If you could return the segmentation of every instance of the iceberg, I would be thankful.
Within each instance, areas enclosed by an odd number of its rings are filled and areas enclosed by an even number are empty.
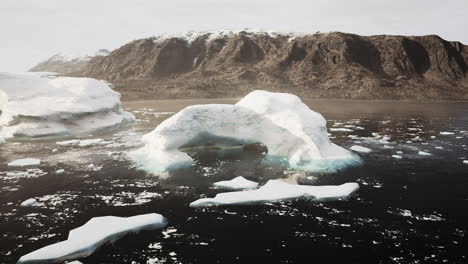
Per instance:
[[[66,261],[72,261],[80,258],[89,256],[96,250],[107,242],[115,241],[129,233],[133,233],[145,230],[150,230],[164,228],[167,224],[167,219],[159,214],[152,213],[148,214],[140,215],[129,217],[121,217],[111,216],[95,217],[90,220],[84,225],[70,231],[67,240],[50,245],[37,250],[23,256],[18,260],[17,264],[56,263],[62,263]]]
[[[268,150],[265,160],[284,163],[291,168],[310,171],[322,171],[326,172],[335,171],[346,166],[360,163],[360,158],[351,152],[332,143],[329,139],[327,134],[326,121],[321,114],[313,111],[295,95],[257,90],[250,93],[234,105],[225,104],[196,105],[187,107],[164,121],[151,132],[142,137],[144,146],[128,153],[138,168],[154,173],[161,173],[175,167],[192,165],[193,160],[189,155],[180,150],[187,147],[206,146],[230,143],[239,145],[253,143],[260,143],[266,146]]]
[[[359,189],[359,185],[356,183],[347,183],[335,186],[312,186],[291,184],[278,180],[270,180],[263,186],[256,190],[219,193],[213,198],[202,198],[191,203],[189,207],[200,207],[226,205],[256,204],[260,204],[299,199],[302,198],[308,198],[315,201],[325,201],[345,199]]]
[[[121,108],[120,94],[112,90],[106,82],[90,78],[57,77],[52,75],[43,75],[27,73],[0,73],[0,138],[57,136],[83,134],[93,131],[110,128],[133,121],[135,117],[130,113],[126,112]]]
[[[32,158],[25,158],[23,159],[19,159],[12,161],[7,164],[9,166],[25,166],[40,165],[40,159]]]
[[[222,189],[235,190],[251,189],[255,189],[260,185],[256,182],[255,182],[248,180],[241,176],[240,176],[228,181],[224,181],[216,182],[213,184],[214,186]]]

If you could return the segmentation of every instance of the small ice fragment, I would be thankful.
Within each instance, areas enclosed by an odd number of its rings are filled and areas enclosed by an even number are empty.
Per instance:
[[[370,153],[372,150],[368,148],[357,145],[353,145],[350,149],[354,151],[365,153]]]
[[[444,148],[440,146],[436,146],[435,149],[442,149]]]
[[[60,169],[56,171],[56,174],[61,174],[65,172],[65,170],[64,169]]]
[[[425,156],[431,156],[432,154],[427,152],[421,151],[420,152],[419,150],[418,155]]]
[[[396,151],[397,154],[403,154],[403,152],[401,151]]]
[[[436,136],[432,136],[429,138],[433,139],[437,137]]]
[[[239,176],[231,180],[227,181],[214,182],[216,183],[212,184],[216,187],[224,189],[235,190],[250,189],[254,189],[258,187],[258,183],[248,180],[241,176]]]
[[[463,164],[467,164],[468,166],[468,160],[463,160]]]
[[[353,132],[353,131],[352,129],[344,128],[330,128],[330,131],[335,132]]]
[[[30,198],[24,201],[20,204],[20,207],[28,207],[33,205],[37,203],[37,200],[33,198]]]
[[[7,164],[9,166],[27,166],[36,165],[40,165],[40,159],[32,158],[23,158],[25,159],[20,159],[12,161]]]
[[[402,156],[398,155],[392,155],[393,158],[398,159],[402,159]]]
[[[447,132],[443,131],[438,134],[443,135],[452,135],[456,133],[451,132]]]

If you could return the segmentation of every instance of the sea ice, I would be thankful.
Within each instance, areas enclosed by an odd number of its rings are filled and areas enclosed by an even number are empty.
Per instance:
[[[142,137],[143,147],[129,153],[139,168],[155,173],[161,173],[173,167],[188,165],[192,164],[193,160],[187,153],[180,151],[181,148],[189,147],[231,143],[239,145],[249,143],[262,143],[268,147],[267,160],[285,162],[289,167],[303,170],[326,171],[334,171],[342,167],[360,162],[359,157],[351,152],[332,143],[327,136],[326,121],[319,113],[313,111],[296,96],[291,94],[270,92],[258,90],[250,93],[234,105],[224,104],[196,105],[187,107],[164,121],[151,132]]]
[[[463,164],[467,164],[468,166],[468,160],[463,160]]]
[[[366,153],[370,153],[372,150],[368,148],[357,145],[353,145],[350,149],[358,152]]]
[[[330,128],[330,131],[335,132],[353,132],[353,130],[348,128]]]
[[[241,176],[239,176],[231,180],[227,181],[214,182],[216,183],[212,184],[216,187],[224,189],[235,190],[250,189],[254,189],[258,187],[258,183],[248,180]]]
[[[6,138],[17,137],[35,137],[82,134],[97,130],[114,127],[134,120],[134,116],[121,108],[120,94],[112,90],[106,82],[88,78],[60,77],[26,73],[0,73],[0,137]]]
[[[20,204],[20,207],[28,207],[33,205],[37,203],[37,200],[33,198],[30,198],[24,201]]]
[[[18,159],[8,163],[7,165],[10,166],[27,166],[36,165],[40,165],[40,159],[32,158],[26,158],[22,159]]]
[[[418,155],[425,156],[431,156],[432,154],[427,152],[421,151],[420,152],[419,150]]]
[[[46,263],[61,263],[74,260],[91,255],[91,254],[105,243],[117,240],[129,233],[135,233],[144,230],[149,230],[163,228],[168,224],[166,218],[159,214],[152,213],[148,214],[140,215],[129,217],[121,217],[111,216],[95,217],[90,220],[84,225],[70,231],[67,240],[50,245],[39,249],[21,257],[17,263],[20,264]]]
[[[98,138],[96,139],[90,139],[78,140],[78,139],[62,141],[56,142],[57,145],[66,146],[74,146],[85,147],[95,145],[103,142],[105,140]]]
[[[453,135],[456,133],[452,132],[447,132],[443,131],[438,134],[443,135]]]
[[[402,156],[398,155],[392,155],[393,158],[398,159],[402,159]]]
[[[291,184],[278,180],[270,180],[262,187],[256,190],[219,193],[213,198],[203,198],[195,201],[190,204],[191,207],[201,207],[217,205],[259,204],[261,204],[303,198],[308,198],[317,201],[324,201],[344,199],[349,197],[354,192],[359,189],[359,185],[356,183],[347,183],[335,186],[312,186]]]

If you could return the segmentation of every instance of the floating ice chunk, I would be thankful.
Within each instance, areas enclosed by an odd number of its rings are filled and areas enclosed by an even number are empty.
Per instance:
[[[27,207],[32,206],[37,203],[37,200],[33,198],[30,198],[24,201],[20,204],[20,207]]]
[[[463,164],[467,164],[468,166],[468,160],[463,160]]]
[[[261,204],[303,198],[308,198],[317,201],[337,200],[347,198],[359,188],[358,183],[347,183],[335,186],[312,186],[291,184],[278,180],[270,180],[262,187],[256,190],[219,193],[213,198],[203,198],[193,202],[189,205],[192,207],[201,207],[217,205],[259,204]]]
[[[6,138],[17,137],[34,137],[81,134],[97,130],[114,127],[134,120],[134,116],[121,108],[120,94],[112,90],[106,82],[88,78],[58,77],[24,73],[20,74],[15,73],[0,73],[0,130],[0,137]]]
[[[360,163],[359,157],[351,152],[332,143],[327,136],[326,121],[319,113],[313,111],[296,96],[291,94],[269,92],[257,90],[250,93],[235,105],[223,104],[199,105],[189,106],[161,123],[151,132],[142,137],[143,147],[128,154],[139,167],[150,172],[161,173],[173,167],[188,165],[192,164],[193,160],[187,153],[182,152],[179,148],[194,146],[202,146],[208,144],[224,144],[229,141],[239,145],[249,143],[262,143],[268,147],[268,160],[286,162],[290,167],[304,170],[327,171],[333,171],[351,164]]]
[[[396,151],[396,153],[401,155],[402,154],[404,153],[401,151]]]
[[[254,189],[258,187],[258,183],[248,180],[241,176],[240,176],[228,181],[224,181],[216,182],[215,181],[214,186],[219,188],[233,190],[250,189]]]
[[[436,146],[435,149],[445,149],[441,146]]]
[[[348,128],[330,128],[330,131],[335,132],[353,132],[353,130]]]
[[[25,166],[40,165],[40,159],[32,158],[23,158],[25,159],[20,159],[12,161],[7,164],[9,166]]]
[[[77,139],[73,140],[69,140],[56,142],[57,145],[66,146],[75,146],[84,147],[98,144],[103,142],[105,140],[98,138],[96,139],[91,139],[79,140]]]
[[[354,151],[365,153],[370,153],[372,150],[368,148],[357,145],[353,145],[350,149]]]
[[[62,263],[69,260],[74,260],[91,255],[92,253],[104,244],[108,242],[117,240],[129,233],[134,233],[143,230],[149,230],[163,228],[168,224],[166,218],[159,214],[152,213],[148,214],[140,215],[129,217],[121,217],[111,216],[95,217],[90,220],[84,225],[70,231],[67,240],[50,245],[42,248],[23,256],[18,260],[17,264],[48,263]]]
[[[447,132],[443,131],[438,134],[443,135],[453,135],[456,133],[452,132]]]
[[[419,150],[418,155],[425,156],[431,156],[432,154],[427,152],[421,151],[420,152]]]
[[[402,159],[402,156],[398,155],[392,155],[393,158],[398,159]]]
[[[56,171],[56,174],[61,174],[65,172],[65,170],[64,169],[60,169]]]

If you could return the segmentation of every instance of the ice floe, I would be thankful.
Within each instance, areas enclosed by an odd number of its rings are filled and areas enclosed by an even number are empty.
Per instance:
[[[7,164],[9,166],[27,166],[40,165],[41,161],[40,159],[32,158],[25,158],[23,159],[19,159],[12,161]]]
[[[468,160],[463,160],[462,162],[463,164],[467,164],[468,166]]]
[[[112,90],[106,82],[88,78],[58,77],[24,73],[0,73],[0,137],[6,138],[19,137],[34,137],[82,134],[97,130],[114,127],[134,120],[134,116],[121,108],[120,94]]]
[[[187,153],[180,151],[180,148],[230,142],[238,144],[255,143],[262,143],[268,147],[267,160],[284,162],[293,168],[308,170],[334,171],[342,167],[360,162],[359,157],[351,152],[332,143],[327,136],[326,121],[319,113],[313,111],[296,96],[291,94],[269,92],[257,90],[250,93],[234,105],[224,104],[196,105],[187,107],[164,121],[151,132],[142,137],[144,147],[129,153],[138,167],[151,172],[158,173],[165,171],[173,167],[192,164],[193,160]]]
[[[402,159],[402,156],[398,155],[392,155],[393,158],[398,159]]]
[[[330,131],[335,132],[353,132],[353,130],[348,128],[330,128]]]
[[[27,207],[32,206],[37,203],[37,200],[33,198],[30,198],[24,201],[20,204],[20,207]]]
[[[368,148],[361,146],[357,145],[353,145],[350,149],[354,151],[364,153],[368,153],[372,152],[372,150]]]
[[[291,200],[302,198],[308,198],[317,201],[323,201],[344,199],[349,197],[354,192],[359,189],[359,185],[356,183],[346,183],[341,185],[331,186],[312,186],[291,184],[278,180],[270,180],[263,186],[256,190],[219,193],[213,198],[202,198],[191,203],[190,207],[201,207],[217,205],[227,205],[250,204],[260,204]]]
[[[121,217],[111,216],[95,217],[90,220],[84,225],[70,231],[67,240],[44,247],[21,257],[17,263],[20,264],[45,263],[61,263],[74,260],[91,255],[91,254],[105,243],[117,240],[129,233],[135,233],[144,230],[150,230],[164,228],[167,224],[166,218],[159,214],[151,213],[149,214],[140,215],[129,217]]]
[[[56,142],[57,145],[66,146],[74,146],[85,147],[99,144],[108,143],[102,139],[98,138],[96,139],[90,139],[78,140],[80,139],[69,140]]]
[[[438,134],[443,135],[453,135],[456,133],[452,132],[449,132],[443,131]]]
[[[224,181],[216,182],[213,184],[214,186],[223,189],[234,190],[251,189],[255,189],[260,185],[256,182],[255,182],[248,180],[241,176],[240,176],[228,181]]]
[[[425,156],[432,156],[432,154],[424,151],[418,151],[418,155]]]

